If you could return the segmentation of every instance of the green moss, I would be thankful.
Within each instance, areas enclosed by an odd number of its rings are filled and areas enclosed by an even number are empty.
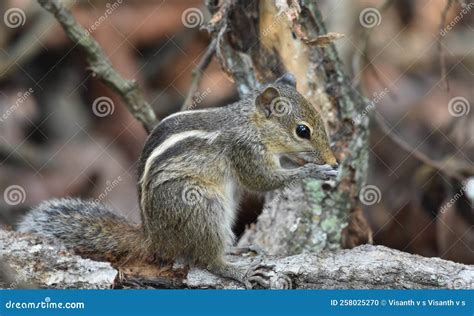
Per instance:
[[[332,232],[339,229],[340,225],[340,220],[335,216],[331,216],[321,221],[320,225],[322,229],[328,232]]]

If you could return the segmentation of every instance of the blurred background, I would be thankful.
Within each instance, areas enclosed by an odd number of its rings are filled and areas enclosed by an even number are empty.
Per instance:
[[[354,1],[344,0],[319,0],[327,31],[343,33],[345,37],[335,43],[352,83],[368,98],[366,112],[353,115],[355,122],[363,115],[372,115],[369,172],[367,184],[361,192],[360,200],[373,231],[374,243],[426,256],[437,256],[460,262],[474,263],[474,111],[471,107],[474,100],[474,3],[467,1],[441,0]],[[70,42],[54,18],[33,0],[8,0],[0,2],[0,177],[0,224],[9,228],[29,209],[42,201],[55,197],[75,196],[104,202],[132,221],[139,221],[136,187],[136,163],[147,135],[140,124],[135,120],[115,94],[91,74],[82,52]],[[210,36],[199,28],[211,18],[202,1],[63,0],[71,5],[76,18],[100,44],[113,65],[124,77],[137,80],[160,119],[180,109],[192,83],[192,73],[207,49]],[[222,106],[239,99],[232,81],[221,69],[214,57],[202,77],[199,90],[192,96],[193,108]],[[238,234],[257,217],[262,207],[262,197],[248,197],[242,207],[242,213],[235,229]]]

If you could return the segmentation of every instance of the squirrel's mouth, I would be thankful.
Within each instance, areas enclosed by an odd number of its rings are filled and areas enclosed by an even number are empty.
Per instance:
[[[294,152],[282,153],[278,155],[279,162],[281,167],[285,169],[292,169],[300,167],[308,163],[325,164],[318,160],[317,157],[313,151],[305,151],[303,152]]]

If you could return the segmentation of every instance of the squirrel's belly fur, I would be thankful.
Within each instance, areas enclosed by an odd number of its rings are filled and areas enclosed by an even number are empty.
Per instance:
[[[235,182],[230,174],[228,163],[224,155],[212,154],[211,148],[215,147],[214,142],[219,138],[219,132],[208,132],[200,130],[191,130],[170,135],[162,143],[157,145],[146,159],[139,184],[141,191],[140,200],[145,236],[149,237],[153,250],[161,257],[171,260],[183,258],[185,261],[204,266],[214,263],[209,258],[219,258],[233,242],[232,226],[235,217],[234,188],[228,184]]]

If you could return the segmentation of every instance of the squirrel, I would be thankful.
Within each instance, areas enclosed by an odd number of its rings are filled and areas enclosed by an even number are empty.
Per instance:
[[[246,269],[225,261],[225,254],[233,246],[234,238],[232,227],[236,217],[240,193],[245,191],[262,192],[279,188],[298,180],[310,177],[326,180],[337,176],[338,163],[330,147],[321,114],[296,89],[296,80],[291,74],[287,74],[237,102],[223,107],[179,112],[166,117],[153,129],[144,146],[138,165],[138,193],[142,224],[134,226],[99,203],[69,198],[45,201],[27,214],[18,225],[18,231],[34,233],[58,239],[67,247],[82,255],[92,257],[144,257],[154,255],[165,261],[182,260],[188,264],[204,268],[215,274],[236,280],[248,287],[255,283],[264,284],[258,277],[258,267]]]

